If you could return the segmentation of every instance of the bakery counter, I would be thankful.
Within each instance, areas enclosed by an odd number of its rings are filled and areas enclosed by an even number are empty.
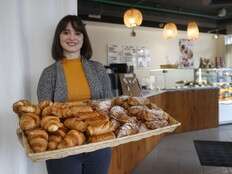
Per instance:
[[[208,88],[199,88],[177,89],[173,90],[173,89],[158,91],[150,91],[145,95],[149,98],[160,107],[167,112],[178,121],[181,122],[181,126],[175,132],[182,132],[218,127],[218,100],[219,88],[210,87]],[[109,174],[131,174],[133,170],[146,156],[148,154],[152,151],[159,142],[164,135],[163,134],[138,141],[125,144],[112,148],[112,158],[110,170]]]
[[[188,131],[204,129],[209,128],[213,128],[218,126],[218,117],[219,119],[218,112],[218,102],[219,88],[215,87],[200,87],[198,88],[191,88],[175,89],[171,89],[159,91],[152,91],[146,94],[146,97],[150,98],[153,102],[170,114],[177,120],[183,124],[175,132],[184,132]]]

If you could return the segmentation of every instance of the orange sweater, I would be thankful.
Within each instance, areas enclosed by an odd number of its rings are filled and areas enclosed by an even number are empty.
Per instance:
[[[88,82],[83,68],[82,65],[80,58],[76,59],[64,59],[62,62],[63,67],[64,69],[64,73],[66,81],[67,88],[68,94],[68,100],[71,101],[77,101],[90,99],[90,90]]]

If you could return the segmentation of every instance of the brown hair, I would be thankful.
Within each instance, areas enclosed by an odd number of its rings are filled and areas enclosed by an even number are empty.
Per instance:
[[[60,44],[60,33],[65,30],[66,27],[69,22],[70,22],[73,28],[77,31],[82,33],[84,37],[83,44],[80,53],[84,58],[89,59],[92,57],[92,50],[91,46],[87,32],[85,28],[85,26],[80,18],[81,17],[79,17],[75,15],[68,15],[64,17],[61,20],[58,24],[56,28],[55,34],[53,39],[52,50],[52,55],[53,59],[57,61],[63,59],[64,57],[63,53],[63,49]]]

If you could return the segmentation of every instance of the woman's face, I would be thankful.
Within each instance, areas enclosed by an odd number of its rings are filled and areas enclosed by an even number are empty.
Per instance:
[[[80,52],[81,48],[83,44],[83,41],[84,37],[82,33],[75,30],[72,26],[70,22],[69,22],[66,27],[65,30],[62,31],[60,35],[60,42],[61,46],[65,52],[70,53],[76,53]]]

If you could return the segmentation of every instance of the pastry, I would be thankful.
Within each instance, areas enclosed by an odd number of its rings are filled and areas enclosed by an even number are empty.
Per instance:
[[[62,137],[57,135],[49,135],[48,142],[48,150],[55,150],[60,142],[62,141]]]
[[[74,117],[75,118],[69,118],[64,121],[64,124],[67,128],[77,130],[82,132],[86,131],[87,127],[88,124],[86,122],[78,120],[78,119]]]
[[[150,103],[149,99],[142,97],[129,97],[128,100],[128,104],[131,106],[146,105],[148,105]]]
[[[34,152],[42,152],[46,151],[48,143],[48,133],[47,135],[46,131],[39,129],[33,129],[35,130],[27,131],[26,132],[27,138],[31,148],[33,151]]]
[[[20,117],[19,124],[21,129],[23,130],[27,130],[37,128],[40,124],[40,117],[34,113],[25,113]]]
[[[104,100],[106,101],[95,102],[94,101],[93,106],[96,110],[96,111],[101,112],[108,114],[109,111],[112,105],[112,104],[111,100]]]
[[[97,112],[84,112],[82,113],[78,113],[74,116],[79,120],[84,120],[98,117],[101,115]]]
[[[119,106],[113,106],[110,111],[110,117],[114,118],[114,119],[119,121],[120,122],[124,123],[128,122],[128,121],[130,118],[127,114],[125,109],[123,107]]]
[[[129,108],[128,111],[129,115],[131,116],[135,116],[138,120],[142,120],[146,111],[145,110],[147,109],[146,106],[133,106]]]
[[[90,136],[88,141],[91,143],[93,143],[103,141],[112,139],[116,138],[114,133],[113,132],[109,132],[109,133],[99,135],[91,136]]]
[[[99,125],[104,123],[105,122],[109,121],[109,117],[106,115],[102,113],[99,115],[99,116],[91,118],[85,119],[85,121],[88,125],[93,126]]]
[[[49,100],[45,100],[40,102],[39,103],[38,105],[41,110],[42,110],[49,106],[53,105],[53,102]]]
[[[58,117],[54,116],[46,116],[42,118],[41,123],[41,127],[49,132],[54,132],[58,130],[59,128],[63,126],[63,125],[60,121]]]
[[[24,100],[20,100],[14,103],[13,106],[13,111],[18,114],[19,114],[19,109],[17,109],[21,106],[28,106],[29,105],[30,107],[31,103],[27,100],[23,99]]]
[[[86,139],[83,133],[80,132],[76,130],[70,130],[65,136],[63,140],[61,141],[57,147],[59,149],[68,147],[72,147],[78,145],[80,145],[84,143]]]
[[[136,118],[134,117],[132,117],[129,122],[126,123],[119,128],[117,132],[117,136],[118,138],[123,137],[134,134],[137,134],[139,131],[140,124]]]
[[[87,131],[88,135],[98,135],[103,134],[114,131],[114,126],[112,122],[110,121],[106,121],[108,122],[105,122],[102,124],[94,126],[89,126],[87,127]]]
[[[147,128],[152,129],[160,128],[168,125],[168,121],[166,120],[157,120],[159,121],[155,120],[151,120],[153,121],[146,121],[145,124]]]

